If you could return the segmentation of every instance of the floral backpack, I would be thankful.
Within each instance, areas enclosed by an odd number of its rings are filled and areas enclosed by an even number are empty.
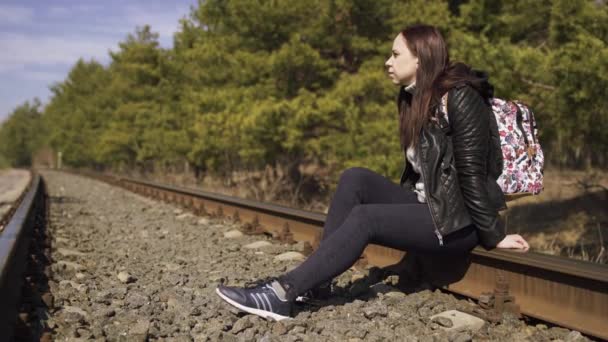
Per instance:
[[[533,112],[524,104],[518,101],[509,101],[498,98],[492,98],[490,102],[497,123],[503,157],[503,172],[496,181],[505,194],[539,194],[543,189],[544,155],[537,138],[538,131]],[[447,121],[447,94],[442,97],[441,110]]]

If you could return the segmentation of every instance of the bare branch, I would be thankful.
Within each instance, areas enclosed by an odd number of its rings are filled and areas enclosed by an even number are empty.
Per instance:
[[[557,89],[555,86],[548,85],[530,80],[523,77],[521,77],[521,80],[525,83],[531,86],[536,87],[547,90],[553,91]]]

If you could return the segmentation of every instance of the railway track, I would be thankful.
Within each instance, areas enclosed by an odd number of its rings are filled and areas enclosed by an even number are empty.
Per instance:
[[[490,321],[498,319],[502,312],[509,311],[515,314],[522,314],[581,332],[602,339],[608,339],[608,266],[534,253],[521,253],[506,251],[486,251],[477,247],[471,254],[470,264],[466,265],[458,281],[451,281],[441,287],[445,290],[477,300],[483,309],[474,313]],[[269,234],[285,242],[306,241],[314,249],[319,243],[325,215],[281,206],[174,186],[159,184],[128,178],[87,173],[86,175],[149,197],[180,205],[198,214],[207,214],[230,217],[242,223],[249,234]],[[405,252],[377,245],[370,245],[364,251],[360,262],[382,267],[400,262]]]
[[[608,266],[532,253],[523,254],[504,251],[488,252],[482,249],[475,249],[462,279],[443,286],[442,289],[480,301],[483,310],[473,313],[492,321],[504,311],[519,313],[573,329],[597,338],[608,339],[608,330],[605,324],[608,318]],[[198,214],[206,214],[230,217],[241,222],[248,232],[254,234],[269,234],[285,242],[304,241],[309,243],[312,251],[318,245],[325,215],[291,208],[173,186],[158,184],[127,178],[87,173],[86,175],[140,194],[183,206]],[[19,305],[23,273],[26,267],[29,244],[27,237],[40,226],[40,212],[45,210],[45,192],[42,178],[35,174],[30,185],[14,214],[0,235],[0,303],[0,336],[13,336]],[[365,250],[360,262],[381,267],[397,263],[404,256],[404,252],[371,244]]]
[[[18,313],[20,313],[20,303],[22,303],[22,290],[28,288],[24,281],[24,276],[26,272],[26,268],[36,262],[34,257],[29,257],[30,245],[32,245],[32,236],[40,236],[35,233],[44,226],[43,218],[46,205],[44,184],[42,179],[38,174],[33,174],[29,185],[9,213],[4,219],[5,223],[4,228],[0,233],[0,339],[9,341],[18,336],[26,336],[23,331],[19,331]],[[31,279],[33,285],[37,279]],[[29,314],[24,313],[23,319]],[[34,244],[40,242],[35,240]]]

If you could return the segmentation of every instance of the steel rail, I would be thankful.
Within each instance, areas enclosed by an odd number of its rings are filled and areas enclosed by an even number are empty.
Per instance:
[[[498,250],[488,251],[478,247],[471,252],[470,264],[458,281],[453,281],[442,287],[449,291],[477,299],[494,289],[499,277],[505,280],[509,287],[509,292],[515,299],[523,314],[604,339],[608,338],[608,266],[548,255]],[[198,213],[216,213],[220,215],[229,215],[258,229],[283,238],[287,235],[294,240],[310,242],[312,246],[318,245],[325,215],[273,204],[264,203],[177,186],[159,184],[125,177],[112,177],[88,174],[135,192],[183,205]],[[406,252],[382,246],[370,244],[362,254],[369,263],[380,267],[398,263]]]
[[[45,192],[42,179],[38,174],[34,174],[26,191],[19,204],[4,229],[0,234],[0,335],[3,339],[12,340],[17,319],[18,306],[20,300],[23,275],[27,262],[27,254],[30,242],[29,236],[36,222],[36,213],[44,208]]]

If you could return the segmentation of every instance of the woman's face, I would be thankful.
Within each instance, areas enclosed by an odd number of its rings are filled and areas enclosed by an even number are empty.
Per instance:
[[[407,86],[415,82],[416,76],[416,72],[418,65],[418,58],[413,55],[407,46],[405,39],[401,33],[399,33],[393,43],[391,57],[386,61],[385,65],[388,69],[389,76],[394,84]]]

